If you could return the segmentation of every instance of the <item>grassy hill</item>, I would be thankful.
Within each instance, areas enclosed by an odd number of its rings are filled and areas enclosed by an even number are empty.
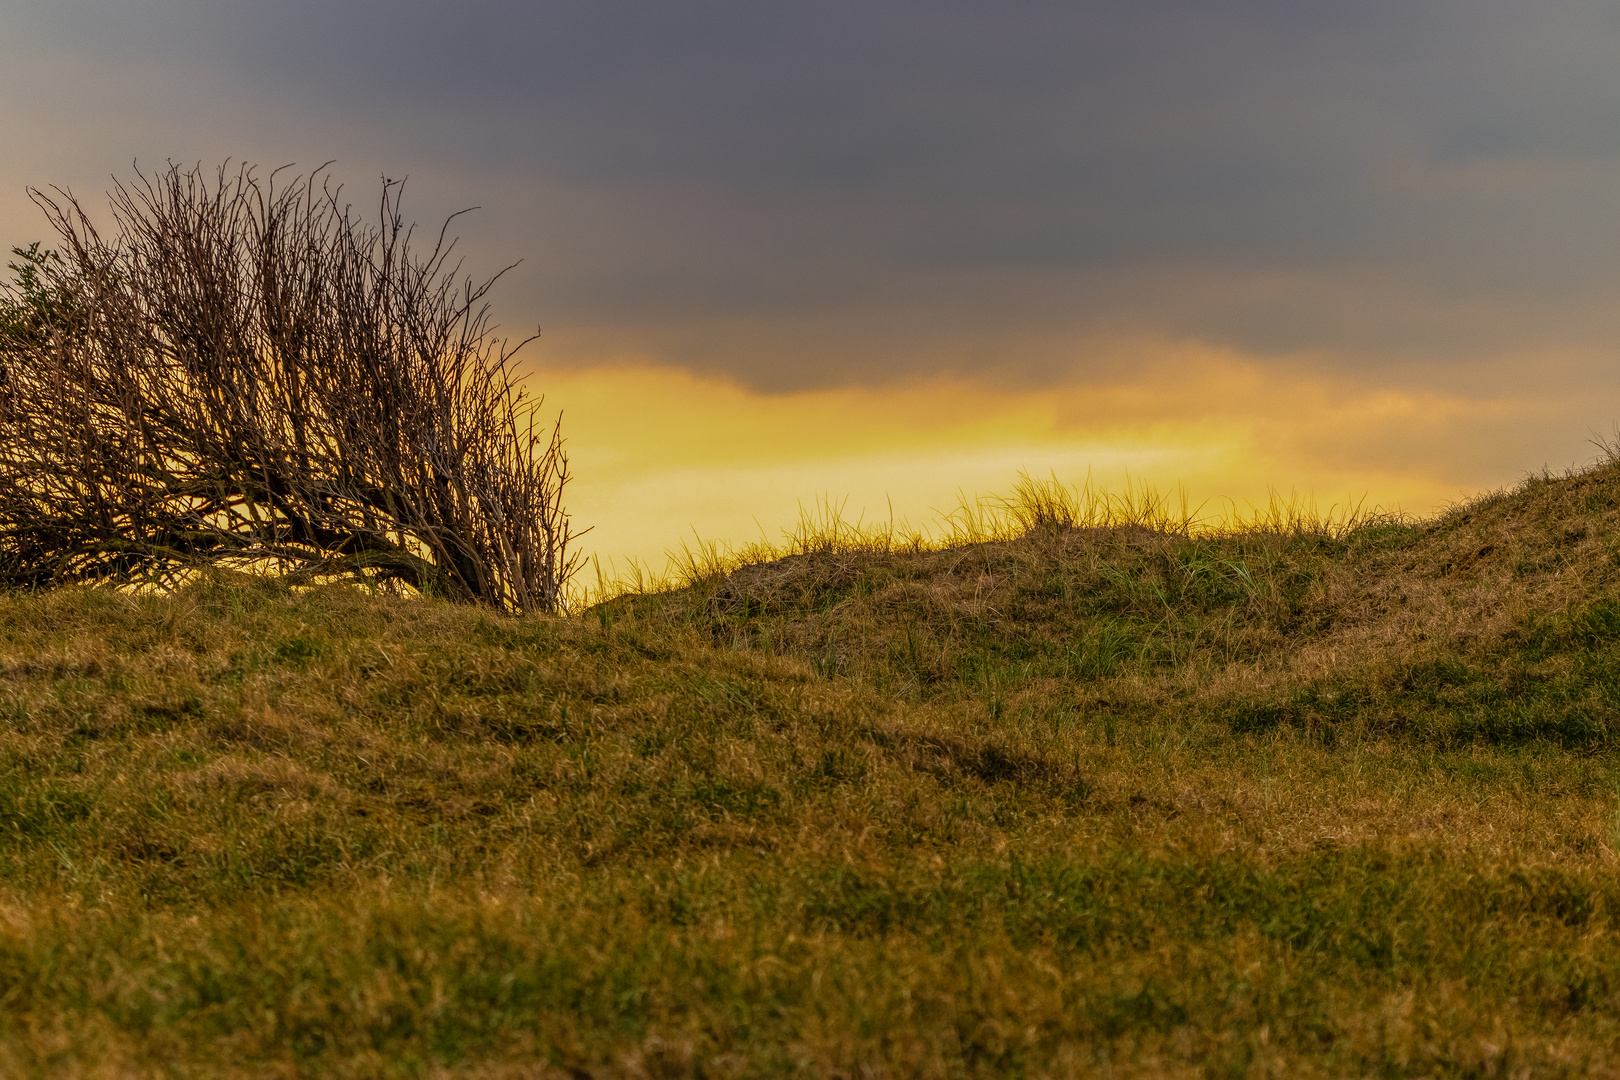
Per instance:
[[[469,607],[215,577],[169,597],[76,589],[0,597],[0,1074],[67,1076],[918,1076],[1591,1075],[1620,1060],[1620,760],[1620,464],[1540,479],[1423,522],[1372,518],[1337,529],[1283,518],[1226,533],[1066,521],[1026,499],[1027,533],[936,550],[852,543],[703,575],[681,588],[616,597],[574,617],[509,619]]]

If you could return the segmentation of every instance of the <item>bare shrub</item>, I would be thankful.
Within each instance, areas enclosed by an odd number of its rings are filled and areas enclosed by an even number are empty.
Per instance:
[[[431,246],[413,247],[413,229],[400,216],[400,184],[384,181],[377,225],[358,221],[323,169],[282,186],[245,166],[213,174],[172,166],[112,190],[113,232],[104,238],[71,192],[29,192],[59,237],[57,252],[18,248],[17,278],[0,300],[0,584],[27,587],[69,582],[143,581],[170,586],[200,566],[220,565],[279,574],[297,583],[346,576],[519,611],[557,609],[577,562],[562,497],[569,475],[558,426],[540,423],[512,368],[517,345],[495,336],[485,297],[499,275],[479,283],[462,275],[444,224]]]

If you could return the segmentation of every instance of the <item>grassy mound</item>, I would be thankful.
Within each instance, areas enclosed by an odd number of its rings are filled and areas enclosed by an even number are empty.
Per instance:
[[[1035,521],[1027,535],[938,550],[832,549],[739,568],[675,590],[618,597],[574,618],[524,618],[339,590],[292,592],[220,577],[165,598],[82,590],[0,597],[0,1073],[7,1075],[525,1076],[1486,1075],[1587,1075],[1620,1056],[1620,909],[1614,735],[1620,735],[1620,467],[1606,465],[1480,500],[1427,523],[1375,520],[1339,529],[1285,523],[1218,533]]]
[[[1008,707],[1071,719],[1075,713],[1141,719],[1172,708],[1181,720],[1218,720],[1240,733],[1290,726],[1323,740],[1390,736],[1437,745],[1545,740],[1570,746],[1604,744],[1616,720],[1610,643],[1620,629],[1620,464],[1566,476],[1533,478],[1514,492],[1491,495],[1427,523],[1381,516],[1339,527],[1288,518],[1222,532],[1130,525],[1073,527],[1037,523],[1016,539],[924,550],[849,550],[797,555],[698,579],[689,590],[620,598],[601,607],[597,618],[697,628],[717,645],[795,657],[823,676],[849,676],[905,701],[983,697],[998,720]]]

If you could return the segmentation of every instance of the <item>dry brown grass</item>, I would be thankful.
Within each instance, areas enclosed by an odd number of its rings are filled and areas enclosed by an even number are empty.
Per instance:
[[[624,596],[571,619],[513,618],[439,604],[215,578],[168,598],[78,590],[0,598],[0,1071],[50,1076],[821,1076],[1598,1075],[1620,1056],[1616,774],[1609,736],[1620,673],[1612,520],[1620,473],[1608,466],[1482,500],[1433,521],[1209,530],[1059,524],[948,551],[829,545],[666,592]]]

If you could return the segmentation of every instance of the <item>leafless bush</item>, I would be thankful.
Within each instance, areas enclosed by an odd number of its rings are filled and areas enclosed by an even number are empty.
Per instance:
[[[200,566],[219,565],[280,574],[295,582],[350,576],[516,611],[555,610],[577,565],[562,496],[570,475],[557,426],[540,423],[512,368],[516,346],[494,336],[485,297],[494,282],[463,278],[444,227],[422,255],[400,213],[400,184],[384,181],[377,225],[357,221],[323,170],[282,187],[245,167],[213,175],[172,166],[112,191],[113,234],[104,238],[70,192],[29,192],[60,238],[57,253],[19,249],[18,277],[0,300],[0,583],[15,587],[107,580],[173,584]]]

